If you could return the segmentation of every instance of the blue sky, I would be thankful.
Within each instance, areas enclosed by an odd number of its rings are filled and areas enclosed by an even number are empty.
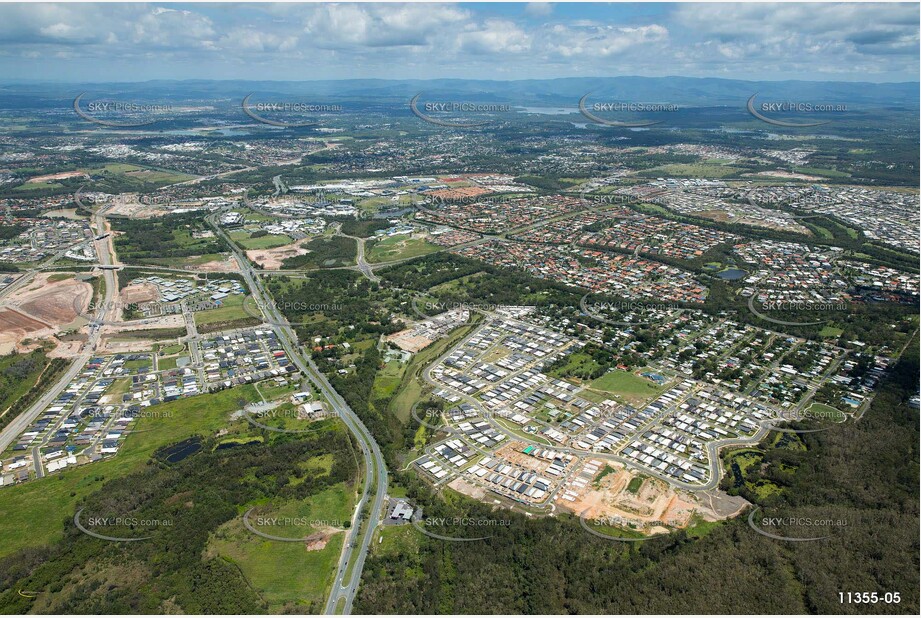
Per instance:
[[[0,4],[0,80],[105,81],[142,81],[150,79],[261,79],[430,78],[515,79],[631,75],[851,81],[917,81],[919,69],[919,4],[738,3],[732,4],[573,3],[301,4],[195,4],[191,3],[73,4]]]

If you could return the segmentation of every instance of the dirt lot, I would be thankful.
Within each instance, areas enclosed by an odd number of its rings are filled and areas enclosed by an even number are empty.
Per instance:
[[[17,345],[23,338],[33,336],[51,336],[52,330],[47,325],[12,309],[5,308],[0,310],[0,354],[7,354],[16,349]]]
[[[486,496],[486,491],[482,488],[466,481],[462,478],[458,477],[450,482],[447,487],[478,500],[484,500]]]
[[[152,218],[169,214],[169,210],[160,205],[154,204],[142,204],[139,200],[138,194],[122,194],[117,196],[113,202],[113,206],[108,212],[109,215],[125,216],[130,218],[141,219]]]
[[[580,488],[571,481],[567,488],[578,497],[572,501],[563,500],[564,490],[558,494],[557,506],[577,514],[585,513],[587,518],[596,519],[612,517],[633,525],[637,530],[650,534],[666,531],[665,525],[675,528],[683,528],[689,525],[694,514],[699,513],[706,519],[716,520],[712,512],[690,493],[678,491],[659,479],[644,477],[626,470],[620,465],[593,460],[586,465],[596,464],[597,470],[594,474],[580,474],[572,479],[592,479]],[[615,471],[602,475],[606,466],[610,466]],[[636,478],[642,478],[642,483],[632,482]]]
[[[47,339],[68,325],[78,325],[78,310],[83,311],[88,307],[92,294],[92,286],[88,283],[78,281],[72,278],[60,281],[48,281],[54,273],[39,273],[29,285],[11,294],[4,302],[4,307],[0,308],[0,351],[11,350],[26,338]]]
[[[223,260],[217,260],[203,263],[196,266],[192,270],[208,272],[215,272],[240,271],[240,266],[233,255],[229,255]]]
[[[158,292],[156,286],[150,283],[140,283],[126,286],[121,289],[121,302],[125,304],[140,303],[153,301],[158,298]]]
[[[263,270],[276,270],[282,268],[282,261],[287,258],[306,254],[310,251],[299,246],[303,241],[296,242],[271,249],[257,250],[246,250],[246,256],[253,262],[260,265]]]
[[[522,452],[527,445],[523,442],[519,441],[511,441],[496,452],[496,456],[501,457],[516,465],[541,473],[549,466],[551,462],[546,460],[541,459]]]
[[[144,352],[149,352],[157,342],[153,340],[144,339],[116,341],[111,338],[104,336],[100,338],[97,350],[100,353],[109,353],[114,354],[121,353]]]
[[[423,336],[413,334],[414,329],[407,329],[387,336],[386,340],[393,343],[403,350],[414,353],[418,352],[432,344],[433,340]]]
[[[49,325],[59,328],[74,321],[78,316],[78,310],[83,311],[88,307],[92,293],[92,287],[89,283],[79,281],[73,278],[60,281],[49,282],[49,278],[55,273],[42,273],[37,275],[31,285],[15,293],[9,300],[8,304],[14,306],[24,313]]]

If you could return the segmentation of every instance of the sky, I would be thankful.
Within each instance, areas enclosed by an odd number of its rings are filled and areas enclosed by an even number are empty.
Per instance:
[[[737,3],[731,4],[597,3],[284,4],[208,3],[5,3],[0,5],[0,80],[81,82],[144,81],[154,79],[250,79],[291,80],[372,78],[414,78],[519,79],[639,75],[774,80],[864,81],[879,82],[917,81],[919,72],[919,4]]]

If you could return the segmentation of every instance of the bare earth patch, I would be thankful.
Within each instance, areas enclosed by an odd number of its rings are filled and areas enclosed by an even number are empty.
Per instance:
[[[291,244],[285,245],[271,249],[247,250],[246,255],[249,260],[258,265],[264,270],[277,270],[282,268],[282,262],[288,258],[307,254],[309,251],[300,246],[301,240]]]
[[[78,311],[85,311],[92,296],[92,286],[88,283],[78,281],[72,278],[60,281],[49,281],[50,277],[56,273],[39,273],[28,286],[13,293],[0,308],[0,350],[11,350],[16,348],[24,338],[47,339],[64,328],[76,322],[80,316]]]
[[[141,283],[126,286],[120,290],[121,298],[123,303],[127,304],[149,302],[156,300],[158,297],[157,287],[150,283]]]
[[[192,270],[208,272],[217,272],[240,271],[240,266],[233,255],[229,255],[223,260],[218,260],[206,262],[195,266]]]

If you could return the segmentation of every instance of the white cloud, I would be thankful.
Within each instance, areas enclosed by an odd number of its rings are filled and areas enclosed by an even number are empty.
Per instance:
[[[548,17],[553,11],[554,6],[553,3],[545,2],[531,2],[526,4],[525,10],[526,14],[537,17]]]
[[[753,79],[865,79],[872,75],[900,81],[917,79],[919,43],[918,4],[757,4],[753,3],[674,5],[650,15],[612,5],[593,5],[591,13],[556,10],[551,3],[531,3],[515,16],[478,4],[193,4],[164,7],[142,4],[18,4],[0,4],[0,76],[27,74],[14,58],[47,59],[49,69],[68,79],[99,78],[134,79],[143,75],[123,75],[123,59],[151,59],[151,70],[176,73],[176,78],[207,77],[220,73],[243,78],[302,79],[345,76],[432,77],[489,77],[499,74],[520,77],[548,77],[572,75],[717,75]],[[70,70],[77,62],[93,68],[83,76]],[[307,57],[314,62],[290,62]]]

